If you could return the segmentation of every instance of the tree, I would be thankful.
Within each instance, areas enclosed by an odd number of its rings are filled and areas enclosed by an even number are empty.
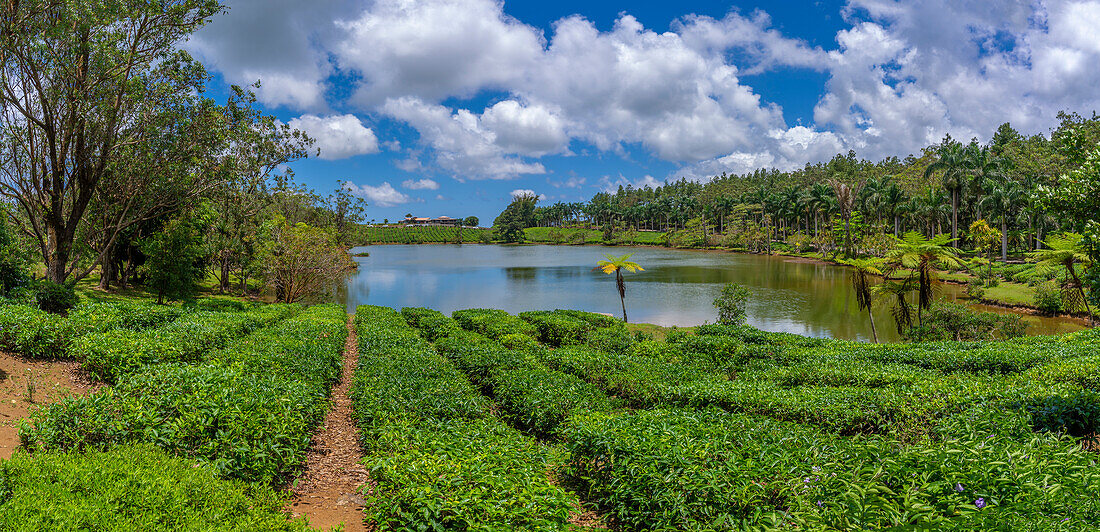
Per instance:
[[[291,303],[314,297],[331,289],[356,267],[346,249],[341,245],[333,231],[300,223],[291,226],[283,219],[278,218],[271,223],[271,237],[264,255],[268,286],[279,302]]]
[[[471,227],[477,227],[480,221],[478,217],[474,216],[470,216],[465,218],[462,222],[464,226]]]
[[[1007,262],[1008,242],[1008,220],[1016,215],[1025,203],[1025,195],[1020,185],[1016,182],[1006,178],[991,181],[991,188],[985,197],[983,197],[979,204],[998,217],[1001,227],[1001,254],[1002,262]]]
[[[878,343],[877,331],[872,311],[873,298],[871,277],[883,274],[877,267],[878,261],[870,259],[849,259],[841,261],[841,263],[850,266],[849,275],[856,298],[857,305],[860,311],[867,311],[871,327],[874,343]]]
[[[1037,268],[1048,270],[1059,267],[1064,268],[1068,276],[1063,286],[1063,307],[1070,310],[1084,306],[1092,326],[1094,318],[1086,296],[1082,282],[1076,270],[1076,265],[1080,264],[1088,268],[1093,262],[1085,250],[1083,243],[1083,235],[1075,233],[1065,233],[1059,236],[1053,236],[1045,242],[1049,249],[1039,250],[1028,255],[1029,261],[1037,262]]]
[[[535,195],[525,194],[514,197],[512,201],[494,221],[493,227],[499,238],[510,243],[517,243],[525,241],[524,229],[533,225],[535,207],[538,199]]]
[[[206,271],[207,255],[203,240],[205,229],[202,221],[193,217],[182,216],[171,220],[153,236],[140,243],[141,250],[146,257],[144,267],[147,273],[145,284],[156,293],[158,305],[166,301],[193,299],[197,291],[197,283],[203,279]]]
[[[979,254],[986,250],[992,256],[993,243],[1002,238],[1001,232],[989,226],[987,222],[983,219],[978,219],[969,226],[968,233],[972,242]],[[990,255],[988,263],[989,271],[989,276],[992,277],[992,258]]]
[[[962,263],[958,256],[959,250],[948,245],[955,241],[945,234],[940,234],[930,239],[916,232],[910,231],[901,238],[893,237],[895,241],[895,248],[886,254],[883,271],[885,276],[891,277],[894,273],[908,269],[910,279],[916,278],[918,297],[917,313],[919,323],[923,324],[923,311],[933,303],[933,286],[939,282],[938,267],[963,267]]]
[[[27,285],[30,281],[27,271],[26,253],[21,248],[20,244],[8,224],[8,216],[9,210],[6,205],[0,204],[0,296],[5,296],[14,288]]]
[[[1079,167],[1059,177],[1054,185],[1040,187],[1038,193],[1041,201],[1048,209],[1062,215],[1078,233],[1083,235],[1082,243],[1092,260],[1100,260],[1100,148],[1094,148],[1089,152]]]
[[[598,261],[598,268],[610,275],[614,273],[616,277],[616,284],[622,305],[623,317],[624,322],[628,322],[625,306],[625,284],[622,272],[624,269],[630,272],[645,271],[637,264],[628,260],[633,254],[627,254],[620,257],[614,257],[608,253],[605,260]]]
[[[947,137],[937,150],[937,160],[926,168],[925,175],[926,179],[936,172],[942,172],[941,181],[945,190],[949,192],[951,196],[952,222],[951,239],[958,239],[958,213],[960,193],[966,183],[968,156],[968,151],[964,146]]]
[[[718,323],[730,325],[744,325],[746,318],[745,306],[750,294],[746,288],[736,283],[726,283],[723,287],[720,294],[714,301],[715,307],[719,310]]]
[[[894,303],[891,309],[897,332],[903,334],[913,327],[912,318],[912,307],[907,297],[913,290],[912,277],[897,280],[887,279],[871,288],[873,298],[888,297],[893,297]]]
[[[862,183],[852,186],[835,179],[830,182],[833,189],[836,200],[838,215],[844,224],[844,253],[846,257],[851,257],[851,221],[857,198],[862,187]]]
[[[49,281],[60,282],[87,274],[107,253],[119,232],[140,221],[162,204],[177,207],[178,189],[194,189],[209,174],[193,170],[206,159],[194,157],[218,129],[209,105],[199,97],[206,73],[177,45],[222,8],[215,0],[164,0],[156,2],[133,2],[24,0],[5,3],[0,11],[0,193],[16,202],[23,214],[21,230],[38,243]],[[173,157],[143,167],[161,146]],[[87,214],[91,205],[101,205],[99,227],[95,227]],[[89,244],[94,255],[86,258],[76,243]]]

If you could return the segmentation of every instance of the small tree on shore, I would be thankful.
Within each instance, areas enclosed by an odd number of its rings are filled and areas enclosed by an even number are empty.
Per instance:
[[[714,301],[715,307],[719,310],[718,323],[728,325],[743,325],[746,320],[746,303],[750,295],[748,290],[744,287],[735,283],[726,283],[723,287],[720,294]]]
[[[348,252],[339,243],[337,236],[331,231],[302,224],[290,225],[278,218],[272,226],[272,236],[265,254],[268,287],[279,302],[292,303],[324,293],[356,268]]]
[[[628,261],[632,254],[628,254],[620,257],[616,257],[609,255],[605,255],[607,260],[598,261],[597,268],[610,275],[614,273],[616,277],[616,284],[621,302],[623,314],[623,321],[628,322],[625,306],[625,282],[621,271],[625,269],[630,272],[644,271],[644,269],[634,262]]]

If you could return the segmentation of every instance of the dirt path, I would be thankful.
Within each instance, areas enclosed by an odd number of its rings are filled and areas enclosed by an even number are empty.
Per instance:
[[[18,435],[19,421],[28,417],[30,411],[38,405],[56,402],[68,395],[82,395],[98,386],[81,377],[78,371],[79,365],[71,361],[49,361],[29,359],[16,354],[0,351],[0,459],[10,458],[20,443]]]
[[[341,380],[332,392],[334,405],[327,414],[322,430],[314,435],[304,471],[293,490],[295,498],[291,505],[291,510],[295,516],[306,516],[314,528],[329,528],[343,523],[347,532],[368,530],[363,523],[363,500],[356,490],[368,480],[369,474],[360,463],[361,455],[356,427],[351,417],[352,409],[349,390],[358,360],[357,340],[352,319],[348,319],[348,336],[345,348]]]

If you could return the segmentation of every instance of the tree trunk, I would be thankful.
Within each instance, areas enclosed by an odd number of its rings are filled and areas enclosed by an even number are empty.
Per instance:
[[[958,189],[954,189],[952,192],[952,239],[957,241],[958,235]]]
[[[1002,262],[1007,263],[1007,243],[1008,239],[1007,234],[1007,217],[1002,215],[1001,225],[1002,239],[1001,246],[1002,252],[1001,254],[1002,258]]]
[[[879,343],[876,327],[870,303],[867,309],[871,327],[873,338],[874,343]]]
[[[619,292],[623,315],[623,319],[624,323],[628,323],[628,320],[625,305],[625,284],[620,270],[616,270],[616,278],[617,288]]]

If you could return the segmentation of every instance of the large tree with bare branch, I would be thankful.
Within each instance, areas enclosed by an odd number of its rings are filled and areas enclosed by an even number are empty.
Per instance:
[[[216,145],[218,114],[212,104],[200,97],[207,74],[177,44],[223,8],[214,0],[7,0],[0,10],[0,193],[19,207],[15,218],[21,229],[38,244],[48,279],[58,282],[81,278],[101,262],[120,232],[148,218],[154,212],[177,207],[185,193],[200,188],[212,171],[202,167],[203,155]]]

